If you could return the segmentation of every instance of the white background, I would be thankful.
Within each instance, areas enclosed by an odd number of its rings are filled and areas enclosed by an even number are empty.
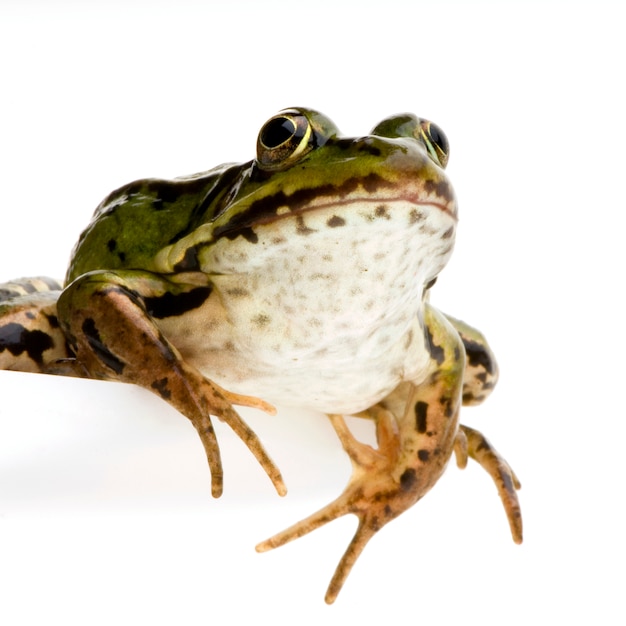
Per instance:
[[[282,410],[276,418],[243,411],[282,469],[291,493],[280,500],[248,453],[226,428],[219,431],[226,473],[225,497],[213,502],[202,447],[189,423],[150,394],[128,386],[0,372],[0,624],[237,624],[260,620],[275,624],[406,622],[432,624],[624,623],[624,333],[622,296],[624,268],[624,33],[619,3],[589,2],[308,2],[43,2],[0,2],[0,155],[1,213],[0,278],[45,274],[62,277],[72,245],[97,204],[112,189],[137,177],[182,175],[253,156],[257,130],[276,110],[297,104],[325,111],[347,135],[361,135],[390,113],[409,110],[440,123],[451,141],[449,172],[459,199],[461,219],[455,254],[433,292],[433,303],[485,331],[502,365],[499,388],[484,406],[463,411],[462,421],[481,429],[513,465],[522,481],[525,544],[514,546],[492,484],[475,463],[462,473],[452,465],[428,497],[373,538],[335,604],[329,608],[321,600],[333,570],[355,527],[348,517],[272,553],[256,555],[253,545],[326,503],[342,490],[350,466],[323,416]]]

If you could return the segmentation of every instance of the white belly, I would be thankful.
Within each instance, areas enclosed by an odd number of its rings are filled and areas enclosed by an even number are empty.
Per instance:
[[[273,225],[267,237],[260,236],[258,243],[232,242],[210,249],[206,264],[215,271],[210,277],[216,289],[207,303],[178,322],[164,320],[164,331],[185,357],[211,379],[230,391],[256,396],[276,404],[301,406],[326,412],[353,413],[369,407],[390,393],[402,380],[420,381],[429,361],[419,317],[425,281],[437,273],[438,265],[449,253],[450,243],[443,234],[450,224],[438,210],[419,221],[410,219],[414,206],[403,202],[388,203],[389,214],[382,217],[373,214],[373,206],[359,212],[353,207],[342,215],[347,223],[339,229],[324,228],[324,217],[307,214],[306,235],[295,220]]]

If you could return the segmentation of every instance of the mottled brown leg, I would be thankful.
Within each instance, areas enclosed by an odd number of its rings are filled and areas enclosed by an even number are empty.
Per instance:
[[[325,598],[328,604],[335,600],[355,562],[370,539],[386,524],[415,504],[436,482],[445,468],[453,449],[457,431],[464,361],[458,335],[441,315],[428,307],[425,316],[433,341],[431,369],[427,384],[403,383],[379,405],[369,409],[370,416],[376,420],[378,450],[356,440],[348,429],[342,417],[332,414],[330,418],[344,449],[351,459],[353,471],[349,484],[338,498],[316,513],[258,545],[257,550],[262,552],[278,547],[311,531],[343,515],[354,514],[360,519],[357,531],[341,559],[331,580]],[[394,410],[393,414],[383,404]]]
[[[274,408],[258,399],[227,392],[206,378],[197,370],[187,363],[163,335],[148,314],[135,287],[144,288],[149,282],[142,274],[135,282],[132,274],[119,275],[115,273],[103,272],[86,276],[76,281],[64,291],[58,303],[60,319],[64,320],[64,330],[79,363],[93,378],[110,379],[137,384],[157,394],[189,418],[199,434],[205,449],[212,476],[212,495],[218,497],[223,491],[223,474],[219,449],[210,416],[215,415],[228,424],[247,446],[267,473],[279,494],[285,494],[286,490],[279,471],[267,454],[255,433],[247,426],[232,407],[233,402],[272,412]]]
[[[479,432],[461,424],[455,444],[455,451],[457,464],[461,469],[466,466],[468,456],[478,462],[493,479],[504,507],[510,527],[513,540],[518,544],[522,543],[523,537],[521,510],[516,491],[520,489],[521,485],[515,474],[504,458],[499,454],[488,440]]]

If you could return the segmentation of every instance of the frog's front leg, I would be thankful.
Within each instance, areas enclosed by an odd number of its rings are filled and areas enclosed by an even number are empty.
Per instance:
[[[65,289],[58,301],[59,320],[75,355],[74,367],[83,370],[87,377],[116,380],[137,384],[157,394],[189,418],[196,429],[204,445],[212,476],[212,494],[216,497],[222,494],[223,476],[219,449],[210,416],[215,415],[228,424],[244,442],[260,463],[281,495],[286,491],[280,472],[269,457],[255,434],[242,420],[233,408],[232,404],[252,406],[271,412],[273,408],[260,400],[227,392],[208,379],[183,359],[175,347],[165,338],[147,310],[146,302],[156,302],[178,297],[200,303],[210,296],[211,285],[198,286],[174,284],[150,273],[134,271],[95,271],[82,276]]]
[[[456,438],[464,368],[464,354],[459,336],[441,314],[427,305],[425,312],[425,320],[431,339],[429,372],[425,381],[419,384],[403,383],[384,402],[368,411],[376,421],[379,449],[375,449],[354,439],[340,416],[331,416],[332,423],[353,465],[353,472],[350,482],[340,497],[313,515],[258,545],[256,550],[265,551],[280,546],[348,513],[354,514],[360,519],[357,531],[338,565],[328,588],[325,599],[329,604],[334,601],[356,560],[371,537],[387,523],[415,504],[436,482],[444,470],[453,450]]]

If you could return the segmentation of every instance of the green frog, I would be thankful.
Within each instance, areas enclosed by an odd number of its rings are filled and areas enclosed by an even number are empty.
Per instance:
[[[48,278],[23,279],[0,285],[0,368],[137,383],[158,395],[188,418],[200,436],[209,463],[213,497],[222,494],[223,472],[211,415],[227,423],[255,456],[281,496],[286,492],[282,476],[259,440],[233,407],[242,404],[272,413],[275,405],[294,405],[327,413],[355,471],[341,496],[320,511],[256,546],[260,552],[280,546],[350,512],[359,518],[359,526],[328,587],[326,602],[333,602],[367,541],[383,526],[417,502],[439,479],[453,453],[461,467],[472,457],[490,474],[499,491],[515,543],[523,540],[516,474],[481,433],[459,423],[460,406],[481,403],[498,380],[496,360],[481,333],[436,309],[429,302],[430,289],[452,253],[457,223],[457,202],[445,170],[449,154],[448,140],[439,126],[410,114],[390,116],[360,138],[343,137],[329,118],[308,108],[289,108],[268,119],[258,134],[255,159],[241,164],[228,163],[198,174],[170,180],[143,179],[117,189],[102,202],[74,248],[63,286]],[[375,420],[378,448],[356,441],[343,420],[349,414]]]

